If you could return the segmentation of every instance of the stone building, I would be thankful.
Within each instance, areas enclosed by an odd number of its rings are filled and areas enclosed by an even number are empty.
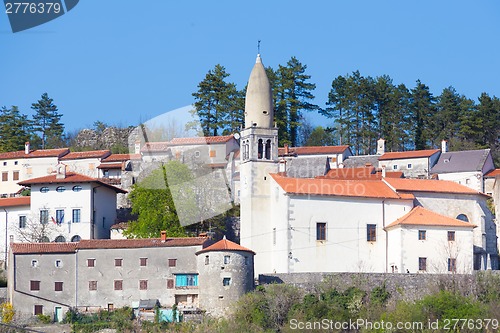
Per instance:
[[[180,238],[168,238],[164,232],[160,238],[150,239],[84,240],[74,243],[12,243],[8,271],[8,297],[19,315],[29,316],[40,314],[52,315],[59,322],[70,307],[84,312],[105,309],[110,310],[124,306],[137,307],[140,300],[155,299],[164,307],[170,307],[176,303],[180,312],[188,312],[206,310],[213,315],[221,315],[229,305],[245,293],[253,288],[253,252],[227,240],[223,240],[208,247],[213,242],[204,237]]]

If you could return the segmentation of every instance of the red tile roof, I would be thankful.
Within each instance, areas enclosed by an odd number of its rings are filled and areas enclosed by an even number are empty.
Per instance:
[[[122,169],[123,165],[122,161],[117,163],[102,163],[98,166],[96,167],[99,169]]]
[[[4,198],[0,199],[0,207],[5,207],[24,206],[29,206],[30,204],[30,196],[20,196],[22,197]]]
[[[492,170],[483,176],[486,178],[493,178],[499,176],[500,176],[500,169],[496,169]]]
[[[78,159],[95,158],[99,158],[103,159],[109,156],[112,153],[108,150],[99,150],[95,151],[90,151],[76,152],[72,152],[62,157],[61,160],[71,160]]]
[[[141,152],[147,152],[151,151],[156,152],[160,152],[164,151],[166,152],[169,148],[169,142],[148,142],[141,148]]]
[[[388,229],[400,225],[432,226],[453,227],[460,227],[475,228],[476,226],[470,223],[462,221],[439,214],[426,209],[420,206],[415,207],[408,213],[387,226],[386,225],[386,229]]]
[[[427,158],[441,151],[438,149],[433,149],[431,150],[419,150],[415,151],[395,152],[388,152],[379,157],[379,161],[386,160],[400,159],[419,158]]]
[[[69,153],[69,148],[61,148],[59,149],[55,149],[35,150],[31,150],[29,154],[25,154],[25,150],[12,152],[0,153],[0,159],[11,159],[28,158],[32,158],[55,157],[61,157]]]
[[[382,179],[382,175],[381,171],[373,167],[360,167],[358,168],[340,168],[330,169],[325,176],[317,176],[318,179],[324,178],[328,179],[363,180],[363,179],[370,180]],[[386,171],[386,177],[395,178],[403,178],[403,172]]]
[[[273,178],[284,191],[288,193],[307,195],[332,196],[353,197],[381,198],[402,199],[413,199],[413,195],[401,194],[397,193],[381,180],[356,180],[334,179],[320,179],[298,178],[285,177],[278,174],[270,174]]]
[[[293,155],[311,155],[334,154],[341,154],[346,151],[350,147],[347,145],[343,145],[339,146],[316,146],[294,147],[288,147],[288,154],[286,154],[286,148],[278,148],[278,156]]]
[[[224,239],[221,240],[197,252],[196,251],[196,255],[206,252],[213,251],[243,251],[253,253],[255,256],[255,252],[236,243],[231,241],[224,238]]]
[[[140,239],[121,239],[83,240],[73,243],[13,243],[11,246],[13,253],[21,254],[26,253],[51,253],[74,252],[81,249],[109,249],[132,248],[168,247],[201,246],[207,241],[207,237],[189,237],[185,238],[167,238],[165,242],[162,242],[160,238]]]
[[[225,143],[232,139],[235,136],[231,135],[227,135],[225,136],[217,136],[199,137],[177,138],[172,139],[168,144],[172,146],[177,145],[191,145],[210,144]]]
[[[136,160],[141,159],[141,158],[140,154],[112,154],[101,160],[102,163],[115,162],[123,162],[131,160]]]
[[[56,174],[25,180],[18,183],[20,185],[25,186],[29,186],[35,184],[48,184],[71,183],[87,183],[94,182],[98,183],[103,186],[110,188],[114,190],[118,193],[128,193],[121,189],[103,182],[98,179],[90,177],[80,174],[71,172],[67,172],[65,178],[60,178],[58,179]]]
[[[111,230],[124,230],[128,228],[129,223],[127,222],[120,222],[115,224],[110,227]]]
[[[445,193],[468,194],[477,194],[486,195],[463,185],[450,181],[443,180],[425,179],[407,179],[391,178],[387,178],[383,181],[385,181],[397,191],[412,192],[426,192]]]

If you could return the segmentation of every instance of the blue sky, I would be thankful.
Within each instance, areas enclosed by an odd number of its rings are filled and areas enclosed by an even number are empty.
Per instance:
[[[164,113],[193,103],[192,94],[207,72],[217,64],[222,64],[231,75],[228,79],[242,88],[246,83],[257,54],[257,40],[262,40],[261,53],[265,65],[274,67],[287,62],[293,55],[308,66],[307,72],[317,86],[315,103],[323,107],[332,81],[335,77],[358,70],[365,76],[390,75],[396,84],[403,83],[412,88],[418,78],[437,96],[444,87],[452,85],[462,94],[475,99],[484,91],[500,97],[500,3],[496,0],[474,1],[423,0],[309,1],[178,1],[82,0],[74,9],[58,19],[29,30],[12,34],[6,14],[0,12],[0,106],[18,105],[23,113],[31,114],[30,106],[46,91],[62,112],[67,131],[89,127],[97,120],[119,126],[134,125]],[[330,124],[316,117],[314,123]]]

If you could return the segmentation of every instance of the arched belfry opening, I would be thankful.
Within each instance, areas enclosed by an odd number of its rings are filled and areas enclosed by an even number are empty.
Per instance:
[[[266,160],[270,160],[271,158],[271,141],[269,138],[266,142],[265,147],[265,158]]]

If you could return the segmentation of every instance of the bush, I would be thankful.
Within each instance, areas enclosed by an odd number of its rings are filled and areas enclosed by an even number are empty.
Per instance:
[[[0,311],[2,319],[2,323],[9,323],[13,320],[15,313],[15,311],[12,304],[8,302],[3,302],[5,303],[0,304]]]
[[[44,324],[48,324],[52,323],[52,319],[51,316],[42,314],[38,314],[37,316],[38,320]]]

